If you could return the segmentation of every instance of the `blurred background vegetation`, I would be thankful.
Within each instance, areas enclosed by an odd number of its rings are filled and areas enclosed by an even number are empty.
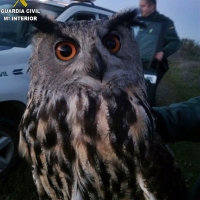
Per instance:
[[[166,106],[173,103],[184,101],[196,96],[200,96],[200,45],[194,41],[187,39],[182,39],[182,46],[178,52],[172,56],[171,56],[169,60],[170,64],[170,70],[166,74],[160,84],[158,88],[157,97],[158,106]],[[0,182],[0,200],[38,200],[37,192],[32,180],[30,167],[25,161],[21,161],[17,169],[5,180]],[[189,189],[191,189],[194,183],[200,175],[200,143],[184,142],[178,142],[170,145],[175,155],[179,161],[182,169]]]
[[[200,94],[200,45],[193,40],[183,39],[182,41],[182,45],[178,52],[172,55],[169,59],[169,69],[159,85],[157,95],[158,106],[163,106],[168,105],[172,103],[178,102],[185,101],[192,97],[199,96]]]

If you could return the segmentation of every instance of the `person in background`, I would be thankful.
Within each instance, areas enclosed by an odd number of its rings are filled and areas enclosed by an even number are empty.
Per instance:
[[[181,42],[177,34],[173,21],[167,17],[159,13],[156,9],[156,0],[140,0],[139,3],[140,10],[142,18],[143,17],[145,17],[158,20],[165,22],[166,30],[164,40],[162,46],[162,47],[155,55],[155,60],[158,61],[158,67],[156,67],[157,71],[157,81],[155,90],[154,99],[153,101],[155,101],[156,88],[166,72],[169,69],[168,62],[167,58],[171,55],[175,53],[180,47],[181,46]],[[153,105],[156,103],[150,103]],[[156,66],[151,66],[152,68]]]
[[[200,142],[200,96],[193,98],[189,100],[184,102],[172,104],[170,106],[160,107],[153,107],[153,113],[155,114],[156,118],[157,128],[158,132],[164,140],[166,142],[187,141],[196,142]],[[195,184],[191,192],[190,199],[188,200],[200,200],[200,177]]]

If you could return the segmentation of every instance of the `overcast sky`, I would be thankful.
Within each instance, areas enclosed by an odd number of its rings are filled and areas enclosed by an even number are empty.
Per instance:
[[[161,13],[167,16],[173,20],[177,31],[180,38],[186,38],[194,40],[200,44],[200,0],[157,0],[157,10]],[[94,3],[99,6],[101,6],[115,11],[119,11],[125,8],[130,7],[138,7],[139,3],[139,0],[96,0]]]

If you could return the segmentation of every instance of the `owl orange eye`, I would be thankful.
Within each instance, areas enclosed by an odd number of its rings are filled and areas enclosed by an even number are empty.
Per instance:
[[[56,45],[55,50],[56,55],[59,59],[63,61],[67,61],[71,59],[76,55],[77,51],[75,44],[69,41],[62,41],[64,42],[60,42]]]
[[[115,53],[119,51],[120,50],[120,46],[121,46],[119,37],[115,35],[110,35],[106,37],[103,42],[104,46],[112,53]]]

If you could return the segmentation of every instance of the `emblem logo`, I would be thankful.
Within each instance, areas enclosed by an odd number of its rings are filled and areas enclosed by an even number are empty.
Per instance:
[[[13,7],[15,7],[20,1],[21,3],[24,7],[25,7],[29,6],[28,5],[26,1],[27,0],[17,0]]]

